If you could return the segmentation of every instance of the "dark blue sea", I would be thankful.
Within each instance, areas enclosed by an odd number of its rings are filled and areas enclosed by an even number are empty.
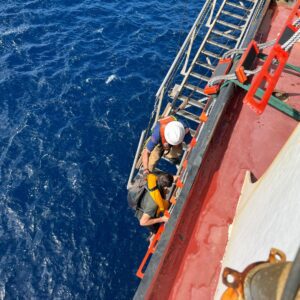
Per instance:
[[[194,0],[121,0],[1,0],[0,9],[0,203],[0,299],[132,299],[139,282],[135,273],[148,247],[146,230],[139,227],[131,210],[127,207],[126,186],[141,130],[147,127],[156,92],[204,1]]]

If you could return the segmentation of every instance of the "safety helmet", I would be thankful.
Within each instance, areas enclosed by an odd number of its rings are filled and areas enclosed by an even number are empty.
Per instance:
[[[183,141],[185,134],[185,129],[182,123],[177,121],[172,121],[166,125],[164,134],[165,136],[165,138],[168,144],[175,146],[175,145],[179,145]]]

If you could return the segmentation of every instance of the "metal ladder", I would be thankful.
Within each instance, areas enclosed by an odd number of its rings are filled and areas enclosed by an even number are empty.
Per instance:
[[[156,94],[155,107],[150,119],[149,126],[152,122],[152,130],[160,117],[172,114],[188,121],[192,136],[197,137],[204,124],[200,121],[199,117],[206,105],[210,107],[206,111],[208,115],[213,108],[215,101],[209,101],[208,97],[204,93],[204,88],[211,77],[219,60],[224,53],[241,45],[251,22],[260,11],[266,0],[206,0],[197,18]],[[128,181],[127,188],[131,185],[138,163],[144,144],[150,133],[149,127],[142,132]],[[184,147],[184,152],[179,166],[177,166],[177,174],[179,174],[188,151],[187,147]],[[215,9],[219,4],[219,10]]]
[[[225,0],[221,5],[207,33],[195,55],[187,71],[180,74],[184,76],[180,84],[175,84],[169,95],[172,100],[172,107],[178,117],[190,121],[196,125],[193,128],[201,123],[199,117],[207,102],[208,98],[204,92],[204,88],[210,79],[220,58],[229,50],[237,47],[249,25],[255,6],[256,0],[249,0],[236,2]],[[196,130],[190,129],[193,136]],[[176,108],[183,106],[180,110],[176,111]],[[161,158],[168,161],[166,157]],[[178,169],[180,171],[181,164]],[[185,157],[185,150],[183,157]]]
[[[188,70],[182,74],[183,78],[180,84],[175,84],[169,96],[172,100],[172,104],[173,108],[182,106],[182,109],[175,114],[198,124],[200,123],[199,116],[205,105],[208,99],[203,90],[211,77],[220,58],[222,58],[223,54],[229,50],[237,47],[247,29],[256,6],[257,1],[253,0],[239,1],[229,0],[225,0],[221,5],[203,41],[193,59]]]

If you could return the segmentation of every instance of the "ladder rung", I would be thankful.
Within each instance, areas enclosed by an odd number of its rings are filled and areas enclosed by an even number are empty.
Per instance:
[[[213,45],[223,49],[230,50],[231,48],[231,47],[218,43],[212,40],[207,40],[206,42]]]
[[[212,52],[206,50],[202,50],[202,54],[207,55],[213,57],[217,59],[220,59],[222,57]]]
[[[181,96],[178,97],[178,99],[184,102],[185,101],[188,99],[188,100],[187,104],[200,108],[202,108],[203,109],[205,105],[202,103],[194,99],[186,97],[186,96],[181,95]]]
[[[204,81],[208,82],[210,79],[210,78],[198,73],[192,72],[191,71],[190,75],[203,81]]]
[[[199,116],[193,114],[184,110],[180,110],[175,114],[178,115],[179,115],[185,118],[195,122],[197,123],[201,123],[200,122]]]
[[[244,6],[231,2],[226,2],[226,6],[227,5],[237,8],[250,12],[252,10]]]
[[[230,28],[232,28],[240,31],[243,29],[239,26],[237,26],[231,23],[225,22],[226,21],[217,20],[216,22],[219,24],[226,26]]]
[[[225,37],[229,39],[234,40],[236,41],[237,39],[238,38],[234,36],[225,32],[224,32],[217,30],[212,30],[212,34],[213,33],[220,36]]]
[[[248,16],[243,16],[232,13],[228,11],[223,10],[222,13],[222,14],[227,15],[240,20],[246,21],[247,17]]]
[[[196,60],[196,64],[202,67],[209,69],[213,71],[215,70],[215,66],[200,62],[197,62]]]
[[[197,86],[187,83],[183,86],[188,89],[204,95],[205,95],[204,90],[201,88]]]

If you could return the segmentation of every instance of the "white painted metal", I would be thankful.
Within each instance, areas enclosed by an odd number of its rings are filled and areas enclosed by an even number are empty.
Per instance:
[[[235,217],[229,234],[229,238],[224,257],[222,261],[222,268],[229,267],[241,272],[251,263],[267,259],[270,249],[274,247],[284,251],[288,260],[293,260],[300,245],[300,228],[299,224],[300,216],[300,152],[300,125],[298,125],[286,144],[263,176],[254,185],[250,181],[250,175],[247,173]],[[221,295],[225,289],[220,277],[218,286],[215,295],[215,300],[220,299]]]
[[[212,25],[212,21],[214,13],[216,8],[216,4],[217,0],[214,0],[212,4],[211,11],[209,18],[206,24],[207,27],[211,27]]]
[[[195,32],[197,27],[198,27],[202,24],[203,20],[205,17],[209,8],[210,8],[211,4],[212,1],[206,1],[202,9],[194,23],[180,50],[177,55],[167,74],[164,79],[161,85],[156,94],[157,99],[160,96],[168,81],[172,75],[178,64],[182,58],[184,54],[188,44],[190,43],[191,39],[194,39],[194,36],[193,36]]]
[[[133,164],[131,170],[129,178],[127,184],[127,189],[129,189],[132,185],[132,180],[134,173],[137,161],[139,157],[139,153],[141,152],[143,144],[144,138],[145,138],[146,130],[143,130],[141,134],[138,146],[138,148],[136,152]]]

